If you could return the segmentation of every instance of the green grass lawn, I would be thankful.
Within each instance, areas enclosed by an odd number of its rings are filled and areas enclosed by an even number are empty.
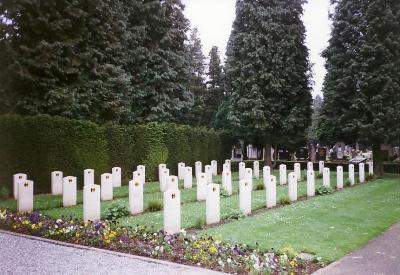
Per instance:
[[[312,252],[327,261],[333,261],[362,246],[395,223],[400,221],[400,176],[388,175],[383,179],[379,179],[369,183],[346,189],[328,196],[322,196],[307,200],[288,206],[260,213],[252,217],[248,217],[244,219],[201,231],[201,234],[212,235],[222,239],[247,244],[254,247],[257,243],[260,248],[267,249],[273,248],[279,250],[290,247],[298,251]]]

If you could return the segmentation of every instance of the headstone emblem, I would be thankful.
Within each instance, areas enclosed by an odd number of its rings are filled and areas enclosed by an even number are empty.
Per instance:
[[[173,194],[172,195],[172,199],[175,199],[176,195],[175,193]]]
[[[19,176],[19,179],[22,179],[22,176]]]
[[[69,182],[72,182],[72,179],[69,179]]]
[[[139,183],[137,182],[135,182],[135,186],[139,186]]]
[[[106,176],[106,179],[109,179],[109,176]]]
[[[28,187],[29,185],[30,184],[26,182],[24,185],[24,187]]]
[[[56,174],[57,178],[59,175],[57,172]]]
[[[217,191],[216,190],[215,186],[214,188],[213,186],[213,192]]]
[[[91,188],[91,192],[95,192],[97,190],[95,188]]]

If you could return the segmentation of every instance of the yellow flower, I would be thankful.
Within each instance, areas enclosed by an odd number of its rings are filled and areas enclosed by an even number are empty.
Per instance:
[[[211,253],[217,253],[218,251],[216,247],[214,246],[213,246],[209,247],[210,254]]]

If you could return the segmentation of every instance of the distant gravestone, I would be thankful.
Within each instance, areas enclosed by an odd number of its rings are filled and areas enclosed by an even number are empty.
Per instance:
[[[161,192],[163,192],[167,191],[168,185],[169,173],[169,169],[165,168],[162,172],[162,176],[160,182],[160,188]]]
[[[253,165],[254,177],[258,179],[259,177],[259,163],[258,161],[254,161]]]
[[[69,176],[63,178],[63,207],[67,207],[74,206],[77,204],[77,181],[76,177]]]
[[[13,175],[13,191],[14,199],[17,199],[18,197],[18,190],[19,182],[21,181],[23,182],[27,180],[27,175],[22,173],[18,173],[18,174]]]
[[[287,184],[287,180],[286,165],[282,164],[279,167],[280,183],[280,185],[284,185]]]
[[[307,197],[311,197],[315,196],[315,174],[313,170],[307,170]]]
[[[133,174],[133,179],[138,179],[144,186],[145,182],[145,178],[144,175],[142,171],[135,171]]]
[[[314,170],[313,166],[313,162],[308,162],[307,165],[307,170],[312,170],[313,171]]]
[[[171,235],[180,233],[181,227],[181,207],[180,190],[169,190],[164,193],[163,197],[164,207],[164,216],[163,220],[164,224],[164,232]]]
[[[202,173],[202,162],[198,161],[196,162],[195,163],[195,175],[197,179],[198,175],[198,174]]]
[[[182,180],[184,179],[185,169],[184,170],[185,166],[185,163],[181,162],[182,163],[178,163],[178,179]]]
[[[337,189],[343,189],[343,167],[341,166],[337,166]]]
[[[296,176],[294,172],[290,172],[288,176],[288,190],[289,200],[292,202],[297,201],[297,180]]]
[[[373,162],[369,162],[368,165],[369,171],[369,175],[374,175],[374,173]]]
[[[169,176],[167,183],[167,190],[179,190],[179,184],[178,186],[179,180],[177,176]]]
[[[230,171],[230,169],[228,165],[229,164],[224,163],[223,166],[223,172],[228,171]]]
[[[206,210],[206,222],[208,225],[218,223],[220,222],[220,186],[217,184],[209,184],[207,187]]]
[[[330,169],[328,168],[323,168],[323,186],[328,187],[330,187]]]
[[[351,164],[349,166],[349,181],[351,186],[353,186],[355,183],[355,177],[354,166],[355,165]]]
[[[211,165],[206,165],[205,168],[205,172],[207,180],[207,183],[212,183],[213,179],[212,178],[212,169]]]
[[[253,188],[253,172],[251,168],[246,168],[245,171],[245,179],[250,185],[252,190]]]
[[[113,175],[108,173],[105,173],[101,175],[101,200],[104,201],[108,201],[113,200]]]
[[[298,182],[301,181],[301,167],[300,163],[295,163],[294,166],[294,171]]]
[[[189,189],[192,188],[192,167],[185,167],[185,172],[184,183],[184,187],[185,189]]]
[[[163,169],[166,169],[166,164],[159,164],[158,169],[158,178],[160,183],[161,183],[162,173],[163,173]]]
[[[137,166],[138,176],[141,177],[141,180],[143,184],[144,185],[146,181],[145,177],[146,173],[146,170],[144,165],[139,165]]]
[[[207,175],[204,173],[199,173],[197,179],[197,201],[202,201],[206,199],[207,191]]]
[[[365,170],[364,163],[359,163],[359,182],[361,183],[365,183]]]
[[[84,186],[83,191],[83,219],[85,222],[90,221],[94,222],[100,220],[100,213],[101,209],[100,198],[100,185],[96,185],[92,184],[94,185],[88,185]]]
[[[51,173],[51,189],[52,195],[61,195],[62,193],[62,192],[63,172],[59,171],[55,171]]]
[[[231,160],[227,159],[225,161],[225,165],[227,165],[229,171],[231,171]]]
[[[263,169],[263,176],[264,184],[265,186],[267,182],[265,181],[268,180],[270,175],[271,175],[270,167],[268,166],[264,166]]]
[[[324,161],[319,161],[319,173],[322,174],[323,173],[324,165]]]
[[[129,210],[131,215],[135,215],[143,212],[144,208],[143,203],[143,184],[140,180],[136,179],[135,181],[135,179],[129,182]]]
[[[112,186],[115,187],[121,187],[122,180],[121,173],[122,170],[121,167],[113,167],[112,170]]]
[[[218,170],[217,162],[218,161],[214,160],[212,161],[211,162],[212,175],[214,176],[217,176]]]
[[[17,207],[17,211],[20,212],[32,212],[33,210],[33,181],[27,180],[23,181],[18,181],[18,188]]]
[[[244,162],[240,162],[239,165],[239,180],[245,179],[245,164]]]
[[[240,211],[241,211],[243,215],[247,215],[251,214],[251,193],[252,191],[250,183],[245,179],[239,181],[239,203]]]
[[[230,171],[223,171],[222,176],[222,182],[224,189],[228,194],[230,197],[232,194],[232,175]]]
[[[266,206],[267,208],[271,208],[276,206],[276,177],[272,175],[269,175],[268,177],[264,179],[266,192]]]
[[[94,170],[92,169],[87,169],[85,170],[84,171],[84,186],[93,185],[94,185]]]

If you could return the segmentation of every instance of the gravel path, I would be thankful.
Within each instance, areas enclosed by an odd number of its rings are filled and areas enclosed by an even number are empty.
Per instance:
[[[400,274],[400,223],[398,223],[378,237],[370,242],[364,247],[359,250],[353,252],[336,262],[314,273],[314,275],[367,275],[396,275]]]
[[[149,259],[120,253],[116,253],[93,248],[89,248],[45,240],[33,237],[27,237],[17,234],[0,231],[0,274],[61,274],[65,275],[70,274],[91,274],[161,274],[165,275],[174,274],[218,274],[217,272],[166,262]]]

